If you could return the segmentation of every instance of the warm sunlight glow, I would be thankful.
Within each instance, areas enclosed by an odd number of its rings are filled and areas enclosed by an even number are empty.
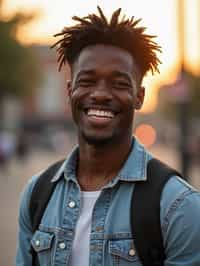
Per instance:
[[[186,29],[186,36],[185,40],[186,44],[186,63],[189,69],[190,69],[196,74],[200,74],[200,27],[199,29],[200,23],[200,1],[198,0],[189,0],[191,1],[186,1],[186,8],[185,8],[187,12],[185,12],[186,17],[185,20],[189,23],[185,23]]]
[[[113,0],[99,0],[87,1],[75,0],[71,3],[65,0],[54,1],[42,0],[7,0],[4,9],[7,14],[11,14],[17,10],[30,12],[30,10],[38,10],[40,14],[37,20],[22,29],[19,34],[19,39],[25,43],[44,43],[52,44],[54,41],[53,34],[58,32],[66,25],[72,22],[71,17],[74,15],[82,16],[96,10],[96,6],[99,5],[105,10],[105,14],[109,16],[115,8],[121,7],[128,16],[133,16],[144,19],[140,24],[147,26],[147,33],[157,35],[157,42],[161,45],[163,52],[160,56],[162,63],[160,67],[160,73],[153,76],[150,75],[143,81],[146,88],[146,98],[142,112],[151,112],[155,110],[157,103],[157,92],[160,85],[169,81],[173,81],[178,71],[179,57],[177,26],[177,0],[157,0],[149,1],[145,0],[135,1],[123,0],[119,1]],[[186,64],[190,70],[199,74],[200,64],[200,55],[199,51],[200,43],[200,31],[198,28],[200,21],[197,14],[200,9],[200,0],[185,0],[186,4],[185,12],[186,28]]]

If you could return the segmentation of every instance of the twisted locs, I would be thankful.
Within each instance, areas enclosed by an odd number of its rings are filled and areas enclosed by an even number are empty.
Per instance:
[[[155,42],[153,40],[156,36],[144,34],[146,28],[137,26],[142,19],[136,19],[133,17],[127,19],[124,15],[120,21],[121,8],[117,9],[112,15],[110,21],[108,21],[100,7],[97,7],[99,13],[98,15],[94,14],[90,14],[83,18],[75,16],[72,19],[77,22],[74,26],[66,27],[59,33],[54,35],[56,37],[62,37],[52,47],[57,47],[59,70],[59,72],[66,61],[71,67],[79,55],[82,49],[90,45],[103,44],[113,45],[126,50],[132,55],[140,71],[142,77],[150,70],[152,73],[159,72],[158,65],[161,63],[157,56],[157,52],[161,52],[161,47]]]

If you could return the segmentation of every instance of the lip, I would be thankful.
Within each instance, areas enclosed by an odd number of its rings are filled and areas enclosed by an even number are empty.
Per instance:
[[[90,116],[86,115],[87,117],[88,122],[92,125],[96,127],[102,127],[100,128],[108,126],[115,118],[115,115],[113,118],[109,117],[103,117],[97,116],[93,115],[95,116]]]

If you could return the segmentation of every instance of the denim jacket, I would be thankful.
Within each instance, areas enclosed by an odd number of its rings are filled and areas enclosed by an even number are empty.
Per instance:
[[[80,211],[80,187],[77,181],[75,172],[78,152],[78,148],[75,148],[52,179],[52,182],[58,181],[56,188],[49,202],[37,231],[32,233],[29,214],[29,202],[31,193],[38,176],[34,176],[27,184],[23,193],[20,206],[18,246],[16,260],[16,266],[27,266],[31,265],[31,254],[29,252],[31,245],[38,254],[40,265],[44,266],[48,266],[52,265],[56,266],[69,265],[74,234]],[[134,240],[134,233],[131,235],[130,214],[130,209],[131,197],[136,182],[140,180],[146,180],[147,161],[152,157],[136,139],[128,158],[116,177],[107,184],[103,189],[93,209],[92,222],[90,238],[90,249],[89,266],[109,266],[113,265],[124,266],[140,266],[142,265],[135,251]],[[200,265],[200,193],[178,177],[174,176],[167,182],[162,193],[160,218],[166,256],[164,266],[196,266]]]

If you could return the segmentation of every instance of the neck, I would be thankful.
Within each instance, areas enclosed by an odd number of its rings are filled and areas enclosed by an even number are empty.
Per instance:
[[[93,191],[101,189],[104,185],[114,178],[121,168],[124,162],[127,158],[131,147],[132,139],[130,136],[129,140],[127,137],[126,141],[122,141],[119,143],[113,144],[113,143],[100,146],[93,145],[89,145],[89,144],[83,141],[79,141],[79,156],[78,173],[78,177],[79,183],[83,190]]]

